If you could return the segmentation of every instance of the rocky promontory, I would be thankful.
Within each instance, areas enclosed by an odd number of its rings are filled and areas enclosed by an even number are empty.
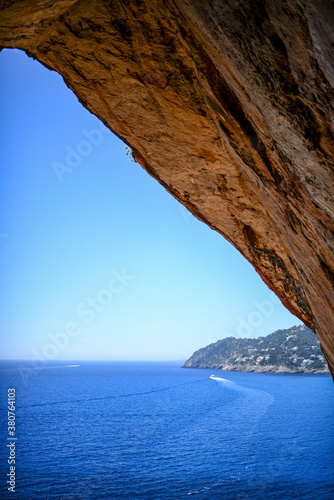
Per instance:
[[[313,332],[303,325],[283,330],[279,330],[267,336],[254,339],[229,337],[225,338],[196,351],[184,364],[183,368],[205,368],[220,369],[226,371],[278,373],[294,373],[327,374],[329,370],[324,356],[321,350],[319,342]]]

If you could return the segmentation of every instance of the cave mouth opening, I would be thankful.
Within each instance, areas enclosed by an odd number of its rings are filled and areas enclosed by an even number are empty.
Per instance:
[[[8,235],[3,243],[8,294],[3,318],[8,330],[16,333],[5,357],[26,358],[45,351],[65,359],[145,359],[185,359],[197,348],[225,336],[240,335],[251,337],[268,334],[277,329],[291,326],[298,322],[266,287],[250,265],[229,243],[196,219],[126,155],[125,145],[79,103],[57,73],[50,71],[18,50],[3,50],[0,56],[3,76],[4,141],[3,160],[3,229]],[[261,313],[259,304],[269,300],[274,306],[269,317]],[[65,349],[56,348],[54,339],[69,332]]]

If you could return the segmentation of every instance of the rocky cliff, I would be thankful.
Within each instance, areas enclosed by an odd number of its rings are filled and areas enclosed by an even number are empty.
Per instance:
[[[184,363],[183,368],[201,368],[220,369],[226,371],[257,372],[261,373],[322,374],[329,373],[326,361],[321,351],[319,342],[314,334],[306,327],[302,325],[283,330],[279,330],[269,335],[255,339],[227,337],[197,351]]]
[[[0,1],[0,47],[20,48],[49,68],[60,73],[82,103],[133,149],[137,161],[197,217],[228,239],[252,264],[267,284],[290,310],[317,334],[331,370],[334,375],[334,344],[333,173],[334,145],[333,141],[334,17],[332,0],[211,0],[128,0],[61,0],[53,2],[38,0],[6,1]]]

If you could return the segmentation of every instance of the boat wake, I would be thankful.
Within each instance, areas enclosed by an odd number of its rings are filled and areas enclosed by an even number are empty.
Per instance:
[[[257,389],[246,387],[227,379],[211,375],[210,378],[216,381],[221,387],[226,389],[231,394],[235,394],[235,399],[232,406],[234,407],[233,416],[234,421],[232,425],[242,424],[243,429],[248,438],[249,438],[257,432],[257,429],[262,419],[274,401],[274,397],[269,393],[265,391]]]
[[[211,375],[210,378],[211,379],[219,381],[224,381],[228,382],[228,380],[223,378],[217,377],[215,375]]]
[[[45,370],[56,369],[72,367],[79,367],[80,365],[78,364],[76,365],[67,365],[47,366],[29,366],[19,365],[18,367],[10,369],[20,372],[19,373],[19,374],[22,372],[26,372],[30,370],[32,371],[39,370]]]

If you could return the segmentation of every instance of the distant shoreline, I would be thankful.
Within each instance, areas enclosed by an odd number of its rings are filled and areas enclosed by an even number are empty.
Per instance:
[[[185,364],[180,368],[198,369],[219,370],[223,372],[227,372],[229,371],[233,372],[248,373],[256,373],[279,374],[287,374],[310,375],[330,375],[329,369],[319,370],[306,370],[308,369],[300,370],[292,370],[287,368],[283,366],[269,366],[265,367],[243,366],[229,366],[225,367],[217,366],[209,366],[205,365],[201,366],[185,366]]]
[[[183,368],[217,369],[224,371],[230,371],[254,373],[293,374],[330,374],[329,370],[318,340],[315,334],[303,324],[284,330],[279,330],[265,337],[253,338],[243,338],[227,337],[198,350],[183,364]]]

